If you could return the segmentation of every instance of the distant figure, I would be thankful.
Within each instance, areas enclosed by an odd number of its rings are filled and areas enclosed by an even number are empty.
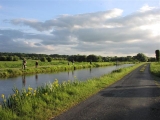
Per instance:
[[[22,69],[26,70],[25,69],[26,67],[26,63],[27,63],[25,59],[24,59],[22,63]]]
[[[38,65],[38,61],[36,61],[35,66],[37,69]]]
[[[92,60],[90,60],[90,64],[92,64]]]

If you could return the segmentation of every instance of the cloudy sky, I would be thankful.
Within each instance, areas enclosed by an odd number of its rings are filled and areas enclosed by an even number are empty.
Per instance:
[[[31,53],[56,54],[77,55],[75,54],[86,55],[93,54],[97,55],[108,56],[132,56],[138,53],[143,53],[151,58],[155,56],[154,50],[160,49],[160,0],[0,0],[0,52],[8,52]]]

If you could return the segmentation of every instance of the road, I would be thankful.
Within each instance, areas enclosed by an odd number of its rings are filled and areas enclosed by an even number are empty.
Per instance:
[[[143,72],[140,71],[141,67],[140,67],[129,74],[119,81],[94,95],[85,101],[72,108],[66,112],[59,116],[53,119],[54,120],[160,120],[160,88],[156,85],[152,75],[150,74],[149,69],[149,64],[148,64]]]

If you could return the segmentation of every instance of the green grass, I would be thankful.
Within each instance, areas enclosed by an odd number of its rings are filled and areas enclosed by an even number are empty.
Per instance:
[[[156,85],[159,87],[160,87],[160,63],[158,62],[153,62],[155,63],[151,63],[150,68],[151,73],[154,75],[153,77]]]
[[[143,66],[140,70],[140,72],[144,72],[146,67],[146,64],[144,65]]]
[[[33,119],[40,120],[46,120],[56,116],[67,110],[73,106],[85,100],[94,94],[108,86],[119,80],[126,75],[138,67],[143,64],[136,64],[134,66],[117,70],[109,74],[101,76],[102,77],[90,79],[86,81],[82,82],[78,81],[75,76],[75,81],[71,82],[71,81],[64,82],[61,84],[58,83],[58,80],[56,80],[52,83],[48,83],[43,86],[36,88],[38,89],[33,89],[29,87],[26,89],[19,90],[16,88],[12,89],[14,90],[14,94],[7,98],[6,97],[2,95],[3,100],[3,104],[0,108],[0,120],[35,120]]]
[[[39,60],[39,64],[38,68],[35,68],[35,62],[37,61],[33,60],[28,60],[27,63],[27,67],[24,71],[22,68],[22,61],[3,62],[0,62],[0,77],[11,77],[21,75],[25,73],[26,74],[45,73],[43,72],[56,72],[68,70],[79,69],[94,67],[98,67],[114,65],[114,62],[92,62],[92,64],[91,64],[88,62],[76,62],[73,64],[68,65],[68,62],[66,61],[60,61],[44,62],[40,62]]]
[[[160,63],[158,62],[152,62],[150,66],[150,69],[151,73],[159,77],[160,77]]]

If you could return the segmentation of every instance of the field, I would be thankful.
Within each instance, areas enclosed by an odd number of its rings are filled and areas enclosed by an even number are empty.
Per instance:
[[[35,60],[27,60],[26,69],[22,69],[22,61],[18,61],[6,62],[7,61],[3,62],[1,60],[0,65],[0,77],[9,77],[21,75],[26,74],[45,73],[43,72],[55,72],[68,70],[79,69],[93,67],[98,67],[114,65],[116,63],[112,62],[92,62],[92,64],[91,64],[88,62],[74,62],[74,64],[73,64],[70,62],[68,66],[68,61],[58,61],[46,62],[42,62],[38,61],[39,64],[37,68],[35,66]]]

